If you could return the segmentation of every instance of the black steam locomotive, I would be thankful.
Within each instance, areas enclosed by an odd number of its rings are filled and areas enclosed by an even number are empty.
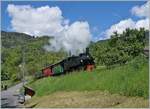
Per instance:
[[[38,71],[35,75],[35,78],[38,78],[36,79],[44,77],[51,76],[59,75],[68,73],[75,70],[79,70],[81,69],[88,70],[92,70],[94,67],[94,63],[95,65],[93,57],[89,54],[89,50],[87,48],[85,53],[82,53],[77,56],[72,56],[65,59],[55,64],[51,65],[48,66],[41,70],[43,71],[39,72]]]

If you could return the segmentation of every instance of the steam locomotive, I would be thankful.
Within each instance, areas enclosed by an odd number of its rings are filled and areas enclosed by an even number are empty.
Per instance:
[[[37,72],[35,75],[35,78],[38,79],[43,77],[54,76],[68,73],[75,70],[79,70],[82,69],[91,71],[94,67],[95,64],[94,61],[93,57],[89,54],[89,49],[87,48],[85,53],[82,53],[77,56],[72,56],[65,59],[55,64],[50,65],[44,68],[44,70],[43,68],[41,72]]]

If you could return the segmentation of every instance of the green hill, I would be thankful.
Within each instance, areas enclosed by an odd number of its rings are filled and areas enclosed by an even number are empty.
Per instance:
[[[37,71],[41,70],[42,68],[48,64],[50,64],[56,62],[65,57],[66,57],[66,53],[62,51],[55,53],[57,52],[49,52],[44,50],[44,45],[48,44],[49,38],[51,38],[47,36],[41,37],[36,37],[28,35],[23,33],[11,32],[7,32],[1,31],[1,39],[2,43],[1,54],[2,59],[1,68],[2,68],[1,72],[2,76],[1,79],[3,80],[8,79],[12,80],[12,82],[16,81],[21,80],[22,76],[21,72],[21,68],[18,66],[22,64],[22,52],[24,49],[25,66],[25,72],[26,76],[31,75],[32,75]],[[9,78],[6,78],[7,77]]]
[[[2,43],[2,47],[7,48],[13,48],[17,46],[21,46],[24,42],[25,44],[33,41],[31,40],[34,40],[34,37],[23,33],[11,32],[9,32],[1,31],[1,37]]]

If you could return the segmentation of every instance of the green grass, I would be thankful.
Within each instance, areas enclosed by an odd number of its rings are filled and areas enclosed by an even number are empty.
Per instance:
[[[131,96],[140,96],[146,98],[148,98],[149,81],[148,62],[149,61],[142,57],[137,57],[131,62],[126,65],[110,69],[102,68],[97,68],[92,72],[82,71],[78,72],[74,72],[66,75],[55,77],[49,77],[38,80],[29,84],[36,92],[36,96],[41,96],[45,95],[50,94],[57,91],[85,91],[99,90],[104,91],[106,90],[110,92],[111,93],[118,93],[122,95]]]

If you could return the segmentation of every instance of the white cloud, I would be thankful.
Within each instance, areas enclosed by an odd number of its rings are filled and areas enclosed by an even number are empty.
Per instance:
[[[31,35],[41,36],[42,35],[55,35],[63,29],[62,24],[61,26],[62,19],[63,19],[61,10],[57,7],[53,7],[45,6],[37,8],[34,8],[28,5],[19,6],[17,5],[8,5],[8,7],[7,9],[9,13],[12,18],[11,25],[12,23],[12,29],[18,32],[22,32],[27,33]]]
[[[133,15],[135,15],[139,17],[146,17],[137,21],[134,21],[130,18],[123,20],[122,20],[118,23],[114,24],[108,29],[106,30],[104,35],[103,39],[107,39],[111,37],[110,36],[114,33],[113,32],[117,31],[119,34],[123,33],[123,31],[124,31],[128,28],[133,29],[137,29],[144,28],[148,30],[149,29],[149,25],[150,23],[148,17],[149,10],[149,6],[148,6],[150,2],[147,2],[147,3],[141,6],[134,6],[131,11]]]
[[[119,34],[123,33],[123,30],[124,32],[127,28],[134,29],[138,29],[142,28],[149,29],[149,19],[147,18],[136,21],[134,21],[130,18],[128,19],[122,20],[118,23],[113,25],[108,29],[105,31],[105,35],[104,39],[106,39],[110,38],[110,37],[113,33],[113,32],[117,31]]]
[[[109,39],[110,35],[114,34],[112,33],[116,31],[120,34],[127,28],[133,28],[131,29],[135,28],[135,22],[131,19],[125,19],[127,20],[123,20],[118,23],[113,25],[107,30],[106,31],[106,35]]]
[[[142,19],[137,21],[135,26],[137,29],[142,28],[144,28],[148,30],[149,28],[149,23],[150,23],[148,18],[144,18],[146,19]]]
[[[57,51],[63,48],[68,52],[71,51],[73,55],[74,54],[78,52],[83,52],[83,50],[87,47],[91,40],[91,35],[88,22],[85,22],[77,21],[71,24],[69,24],[69,19],[64,19],[63,15],[62,17],[62,12],[59,7],[54,7],[44,6],[36,8],[32,7],[29,5],[16,5],[10,4],[12,5],[8,5],[7,10],[9,14],[12,18],[11,23],[12,28],[14,31],[26,33],[31,35],[40,36],[45,35],[52,36],[55,38],[52,40],[50,40],[50,45],[45,46],[46,49],[49,50],[53,50]]]
[[[149,8],[150,2],[145,3],[144,5],[140,6],[134,6],[131,10],[132,14],[137,16],[140,17],[148,17],[149,15]]]

